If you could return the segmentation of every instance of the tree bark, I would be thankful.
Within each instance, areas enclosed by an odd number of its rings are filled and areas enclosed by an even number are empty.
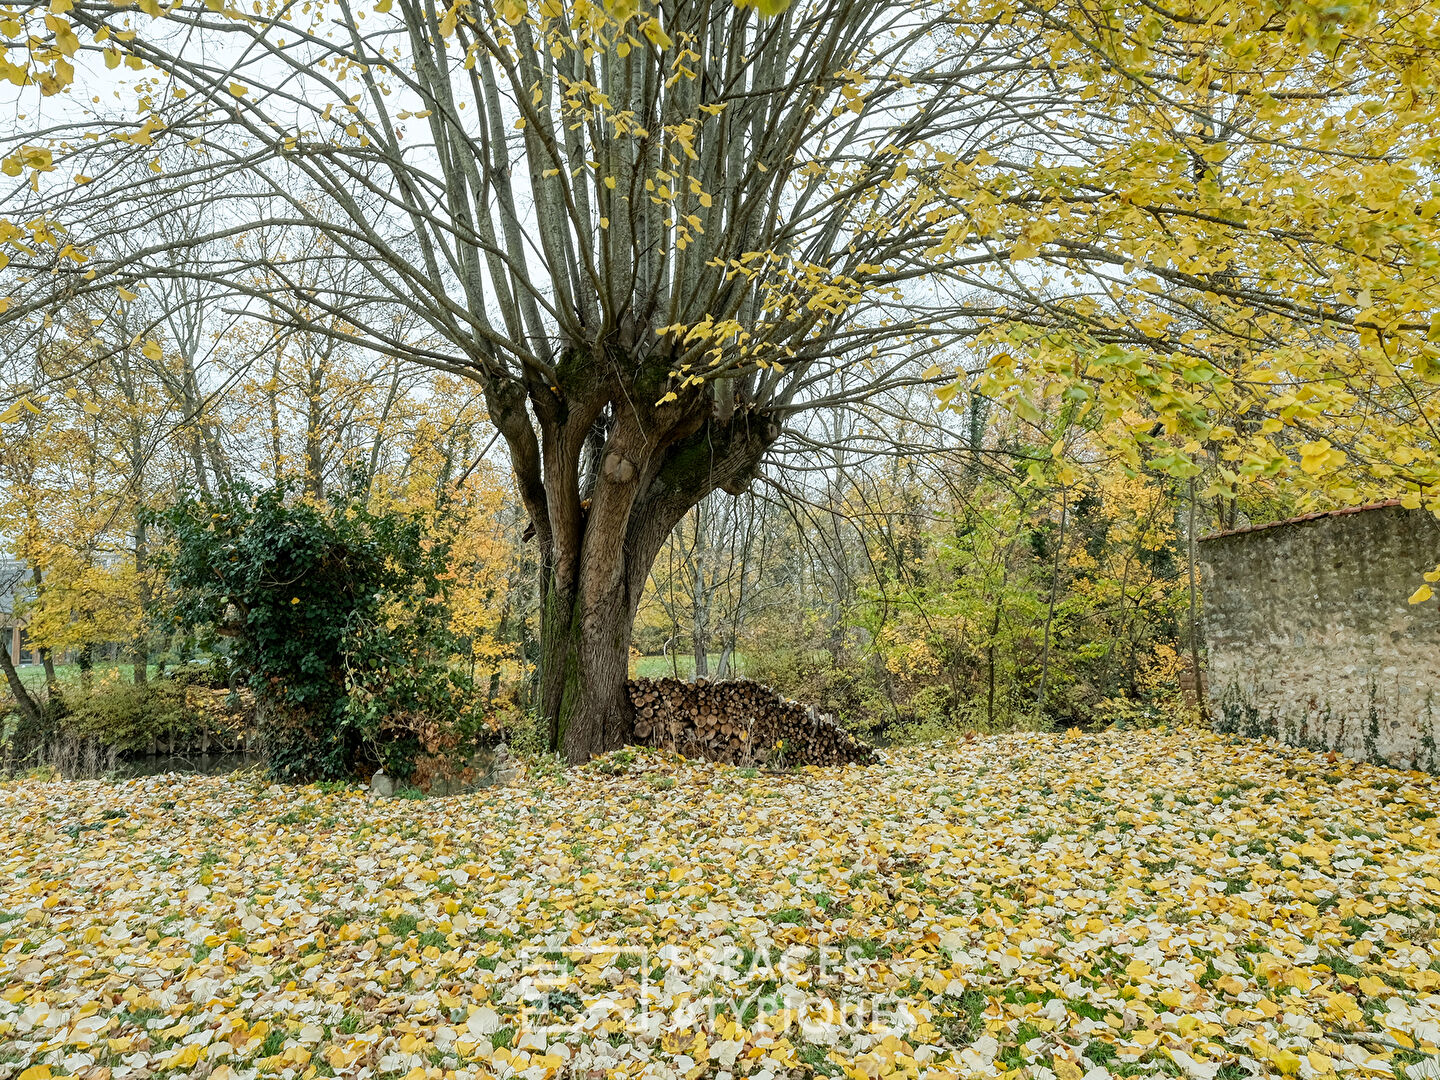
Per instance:
[[[1044,629],[1044,641],[1040,676],[1036,700],[1036,716],[1043,712],[1046,697],[1050,662],[1052,627],[1058,592],[1068,515],[1068,488],[1062,486],[1061,514],[1057,544],[1052,571],[1052,581]]]
[[[58,682],[51,650],[47,647],[42,646],[37,649],[42,662],[47,690],[56,686]],[[37,599],[45,589],[41,571],[38,566],[32,568],[32,580],[35,587],[35,592]]]
[[[708,612],[702,603],[696,602],[694,610],[692,646],[695,679],[708,678],[709,674],[708,663],[709,647]],[[703,583],[697,580],[696,587],[703,588]]]
[[[0,643],[0,668],[3,668],[7,683],[23,717],[32,724],[37,724],[41,721],[42,711],[40,705],[31,695],[20,678],[11,656],[11,632],[8,627],[5,634],[6,640]]]
[[[716,681],[723,681],[729,678],[733,659],[735,641],[733,637],[725,642],[718,660],[715,675]]]
[[[541,675],[543,709],[549,720],[551,747],[573,764],[624,745],[631,738],[634,714],[624,687],[628,678],[629,648],[636,607],[623,592],[597,598],[581,596],[568,600],[552,591],[542,612],[541,627],[542,646]]]
[[[626,689],[633,624],[649,572],[667,536],[687,512],[717,487],[737,494],[749,484],[767,447],[779,436],[779,425],[768,416],[737,409],[721,419],[698,394],[667,405],[649,405],[660,395],[648,386],[634,394],[626,379],[606,380],[606,364],[567,354],[562,382],[588,391],[565,401],[533,390],[523,397],[513,385],[486,385],[490,416],[509,446],[521,497],[531,518],[541,562],[541,636],[539,666],[539,707],[548,724],[549,747],[574,764],[622,745],[632,737],[633,715]],[[598,426],[605,431],[600,453],[584,453]]]
[[[545,572],[544,601],[541,612],[541,654],[540,669],[542,709],[549,722],[551,747],[570,763],[581,763],[625,744],[632,736],[633,712],[625,687],[633,626],[650,569],[666,536],[684,513],[689,496],[674,492],[667,498],[632,505],[625,515],[607,512],[615,507],[603,499],[606,488],[600,487],[591,509],[580,516],[579,560],[568,576],[552,565]]]
[[[147,629],[147,619],[151,603],[149,583],[146,577],[148,548],[146,526],[142,521],[135,525],[134,542],[134,553],[138,584],[138,597],[140,612],[140,622],[132,643],[133,661],[132,675],[134,684],[143,685],[148,681],[149,643]]]
[[[696,508],[694,522],[695,540],[691,557],[692,561],[691,599],[692,603],[692,645],[695,679],[709,678],[708,658],[710,643],[711,590],[712,586],[709,552],[709,522],[703,500]]]
[[[1187,530],[1187,550],[1189,601],[1189,639],[1193,685],[1199,715],[1203,723],[1209,721],[1208,707],[1203,688],[1203,671],[1201,663],[1198,626],[1198,612],[1196,570],[1196,509],[1197,503],[1195,477],[1190,477],[1189,482],[1189,516]]]

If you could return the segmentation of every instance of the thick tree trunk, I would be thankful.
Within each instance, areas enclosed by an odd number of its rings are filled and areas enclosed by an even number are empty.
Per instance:
[[[632,737],[633,711],[626,690],[633,625],[650,569],[666,537],[687,510],[712,490],[708,485],[666,487],[661,495],[638,501],[613,498],[615,485],[601,485],[590,509],[581,512],[573,544],[579,556],[570,563],[552,554],[545,563],[541,614],[540,706],[549,723],[550,746],[569,763],[581,763],[625,744]],[[752,466],[763,447],[757,445],[749,451]]]
[[[551,745],[569,763],[580,763],[625,744],[632,736],[633,713],[625,687],[628,677],[630,641],[635,612],[623,595],[612,595],[598,599],[578,598],[568,604],[558,597],[552,598],[542,619],[542,702],[550,721]]]
[[[93,668],[95,644],[87,642],[81,645],[77,652],[77,663],[81,687],[84,692],[89,693],[93,688]]]
[[[541,618],[538,695],[552,748],[573,764],[624,744],[632,735],[633,715],[626,688],[633,623],[651,567],[668,534],[687,512],[717,487],[736,495],[750,485],[764,451],[781,433],[776,418],[732,407],[719,411],[698,391],[663,393],[670,377],[668,360],[636,367],[633,354],[569,349],[561,357],[556,385],[538,386],[487,375],[483,378],[490,417],[507,443],[520,494],[530,518],[541,569]]]
[[[579,590],[565,591],[552,573],[547,575],[541,617],[541,707],[549,722],[550,747],[570,763],[579,763],[624,745],[632,736],[633,712],[625,686],[628,679],[630,643],[641,592],[655,554],[650,544],[637,543],[634,528],[616,530],[619,535],[602,535],[596,530],[604,521],[587,521],[584,549],[596,552],[578,576]]]

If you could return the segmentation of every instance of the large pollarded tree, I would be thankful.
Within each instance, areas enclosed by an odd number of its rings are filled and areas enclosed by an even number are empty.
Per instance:
[[[1375,417],[1428,439],[1436,350],[1427,342],[1438,250],[1427,175],[1434,156],[1434,1],[1325,7],[1294,0],[1114,4],[1095,0],[799,0],[779,11],[736,6],[728,0],[381,0],[361,6],[346,0],[56,0],[0,5],[7,75],[27,105],[5,149],[9,328],[46,333],[45,312],[79,294],[115,306],[160,279],[202,279],[227,310],[294,332],[325,335],[480,381],[543,553],[542,699],[556,745],[573,761],[614,745],[630,732],[624,687],[631,627],[650,564],[673,525],[712,490],[742,491],[802,412],[874,399],[905,383],[936,380],[947,403],[962,348],[989,361],[985,392],[1024,411],[1037,393],[1064,393],[1067,420],[1108,423],[1134,444],[1173,436],[1167,463],[1184,473],[1207,444],[1219,452],[1221,481],[1335,473],[1348,461],[1378,463],[1413,436],[1376,435]],[[1440,479],[1420,452],[1399,465],[1411,489]],[[180,212],[198,225],[179,238],[168,224]]]

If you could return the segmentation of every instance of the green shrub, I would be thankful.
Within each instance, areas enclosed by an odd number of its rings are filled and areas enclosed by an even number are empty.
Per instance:
[[[548,721],[537,710],[513,708],[507,711],[504,720],[504,737],[512,752],[525,759],[536,759],[550,755],[550,738]]]
[[[1048,731],[1053,729],[1053,723],[1047,715],[1037,713],[1030,703],[999,702],[992,717],[985,701],[963,701],[950,692],[938,693],[936,687],[924,687],[914,694],[899,718],[887,728],[887,737],[895,744],[925,743],[952,738],[962,733],[978,732],[982,734],[1013,731]]]
[[[428,790],[432,782],[465,782],[475,770],[476,751],[491,740],[500,720],[489,697],[476,689],[472,666],[455,661],[466,646],[451,629],[446,568],[450,536],[436,537],[419,514],[370,509],[359,484],[321,504],[299,498],[284,485],[258,492],[245,486],[179,503],[160,516],[172,540],[163,561],[174,594],[173,617],[179,631],[202,646],[224,633],[230,642],[229,657],[214,655],[208,665],[187,665],[180,678],[215,689],[241,677],[254,693],[269,769],[277,778],[296,780],[356,778],[380,766],[388,775]]]
[[[872,654],[837,660],[827,649],[768,646],[752,648],[747,654],[747,674],[786,695],[837,717],[847,728],[863,738],[894,744],[935,741],[969,731],[1048,730],[1052,723],[1047,715],[1037,715],[1032,700],[1023,697],[1010,685],[997,695],[993,710],[984,698],[974,698],[947,680],[904,684],[892,677]]]
[[[457,780],[489,734],[484,695],[477,691],[469,671],[449,661],[456,647],[448,628],[446,606],[422,596],[419,601],[398,595],[372,616],[354,618],[342,644],[346,697],[342,707],[342,723],[356,731],[387,774],[426,786],[433,780]]]
[[[68,701],[69,712],[62,722],[68,733],[76,737],[94,737],[107,746],[123,751],[142,749],[153,739],[172,733],[184,735],[198,730],[199,716],[187,706],[184,688],[166,681],[153,681],[140,684],[117,682],[103,684],[88,694]]]
[[[164,674],[165,679],[179,686],[192,686],[215,690],[228,688],[231,671],[231,664],[228,657],[216,653],[208,662],[188,661],[169,668]]]
[[[821,712],[833,714],[846,727],[861,733],[872,731],[883,719],[886,709],[880,698],[883,689],[864,663],[840,663],[826,650],[787,648],[767,642],[765,647],[752,648],[747,654],[745,676],[772,687],[784,695],[817,707]]]

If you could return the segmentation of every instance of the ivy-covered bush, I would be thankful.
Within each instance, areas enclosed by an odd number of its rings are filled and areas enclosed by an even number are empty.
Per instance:
[[[343,778],[382,762],[397,775],[407,775],[421,744],[407,729],[407,719],[427,714],[443,722],[467,694],[462,675],[450,673],[442,635],[444,545],[427,536],[417,515],[371,511],[357,492],[339,492],[323,503],[302,500],[284,485],[261,491],[239,484],[217,495],[196,497],[174,505],[159,518],[171,537],[164,563],[173,593],[173,617],[178,627],[230,638],[230,658],[254,692],[272,773],[286,779]]]
[[[232,665],[228,656],[222,653],[218,653],[201,661],[192,660],[168,668],[164,674],[164,678],[180,686],[205,688],[215,690],[228,688],[230,684],[231,670]]]
[[[345,644],[347,723],[367,734],[379,763],[391,777],[410,778],[425,787],[430,779],[459,780],[487,731],[484,703],[467,668],[453,662],[457,646],[449,630],[448,612],[443,591],[413,590],[409,594],[392,596],[376,611],[352,620]]]

